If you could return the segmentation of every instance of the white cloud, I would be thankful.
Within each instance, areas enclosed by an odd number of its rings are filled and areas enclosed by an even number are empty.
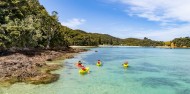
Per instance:
[[[128,35],[126,34],[129,37],[135,37],[139,38],[148,37],[152,39],[159,40],[171,40],[177,37],[183,37],[190,36],[190,0],[108,0],[108,1],[120,3],[126,6],[124,10],[129,16],[136,16],[142,18],[144,18],[150,21],[160,22],[160,26],[162,29],[154,31],[153,30],[149,30],[140,32],[132,31],[128,31]]]
[[[123,28],[123,31],[119,31],[118,29],[118,31],[122,33],[122,37],[124,38],[128,37],[139,38],[143,39],[141,38],[147,37],[154,40],[169,41],[175,39],[173,38],[184,37],[190,36],[190,24],[187,24],[185,25],[173,28],[167,28],[160,30],[154,31],[156,30],[143,31],[145,30],[141,31],[138,31],[125,29],[125,31]]]
[[[68,20],[65,22],[60,23],[65,26],[67,26],[74,29],[79,28],[77,27],[85,23],[87,21],[84,19],[72,18],[74,19]]]
[[[127,7],[126,12],[127,12],[131,15],[137,15],[135,16],[146,18],[151,21],[169,22],[181,21],[184,22],[190,22],[190,4],[190,0],[112,0],[112,2],[119,2],[126,5]]]

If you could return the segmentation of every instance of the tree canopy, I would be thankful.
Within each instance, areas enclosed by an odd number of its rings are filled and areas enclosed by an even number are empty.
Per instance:
[[[122,44],[124,45],[133,46],[146,46],[144,47],[149,46],[163,46],[164,44],[164,42],[162,41],[156,41],[149,39],[146,37],[144,37],[144,39],[130,38],[129,38],[122,40]]]
[[[176,38],[173,40],[172,41],[176,47],[190,47],[190,37],[182,37],[180,38]]]

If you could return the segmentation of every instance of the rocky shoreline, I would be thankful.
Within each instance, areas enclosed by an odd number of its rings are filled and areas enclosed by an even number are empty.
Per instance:
[[[16,52],[8,54],[2,55],[0,57],[0,80],[1,86],[8,86],[14,83],[19,82],[23,82],[33,84],[45,84],[53,82],[58,80],[59,78],[59,74],[52,74],[51,71],[59,69],[62,67],[62,64],[47,64],[46,61],[53,61],[59,59],[63,60],[61,59],[73,58],[75,54],[80,52],[87,51],[83,49],[71,49],[67,51],[61,51],[45,50],[41,50],[33,51],[35,50],[30,51]]]

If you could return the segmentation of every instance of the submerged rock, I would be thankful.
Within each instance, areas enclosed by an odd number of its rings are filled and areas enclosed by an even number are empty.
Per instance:
[[[26,62],[0,62],[0,82],[4,82],[8,83],[23,82],[30,83],[41,84],[48,83],[56,81],[59,77],[59,75],[55,74],[51,74],[48,72],[61,68],[61,65],[48,65],[44,63]]]
[[[58,80],[60,75],[58,74],[43,74],[30,78],[26,79],[24,82],[32,84],[46,84],[54,82]]]

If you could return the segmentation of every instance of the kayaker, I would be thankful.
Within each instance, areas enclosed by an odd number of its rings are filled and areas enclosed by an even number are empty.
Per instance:
[[[81,61],[78,61],[77,65],[76,63],[76,66],[81,67],[83,67],[83,63],[82,65]]]
[[[126,62],[121,65],[128,65],[128,61],[126,61]]]
[[[90,67],[84,67],[84,66],[80,68],[82,69],[78,72],[85,74],[86,73],[90,73],[89,68]]]
[[[99,59],[97,63],[100,64],[101,64],[101,61]]]

